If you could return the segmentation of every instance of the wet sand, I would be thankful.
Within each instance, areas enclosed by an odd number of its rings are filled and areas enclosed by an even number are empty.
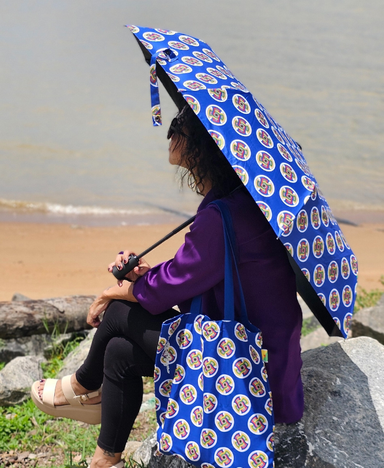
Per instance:
[[[1,223],[0,236],[0,301],[9,301],[15,292],[19,292],[33,299],[82,294],[87,295],[97,294],[106,287],[114,283],[114,278],[107,270],[107,264],[114,260],[116,253],[125,248],[130,248],[139,254],[177,226],[174,224],[163,224],[147,226],[85,227],[66,224]],[[368,290],[379,288],[384,289],[379,280],[384,273],[384,223],[376,224],[369,223],[356,226],[341,223],[341,227],[359,262],[359,285]],[[163,244],[146,256],[147,261],[152,265],[171,258],[182,243],[185,230]]]

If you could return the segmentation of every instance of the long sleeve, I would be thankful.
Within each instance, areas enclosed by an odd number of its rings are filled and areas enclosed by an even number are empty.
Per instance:
[[[224,242],[222,221],[221,216],[217,208],[211,205],[199,211],[194,222],[185,237],[185,242],[177,252],[174,258],[152,268],[142,277],[136,281],[133,292],[138,302],[152,314],[158,314],[173,306],[184,302],[212,288],[224,278]]]

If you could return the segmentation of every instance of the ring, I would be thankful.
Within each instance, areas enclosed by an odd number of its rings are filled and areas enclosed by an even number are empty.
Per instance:
[[[124,254],[124,251],[121,251],[117,254],[121,255]]]

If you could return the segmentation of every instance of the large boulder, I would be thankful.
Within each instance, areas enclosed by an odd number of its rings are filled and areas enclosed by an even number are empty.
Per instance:
[[[3,368],[0,372],[0,406],[10,406],[22,403],[24,401],[29,398],[31,386],[33,382],[42,378],[42,373],[41,364],[45,359],[34,356],[27,356],[25,357],[18,357],[14,359]]]
[[[275,468],[376,468],[384,466],[384,398],[383,394],[384,382],[384,347],[373,338],[359,337],[304,352],[302,374],[305,396],[305,414],[300,422],[290,425],[277,425],[275,435]],[[149,468],[186,468],[192,466],[177,457],[154,456],[156,439],[153,435],[134,455],[134,459],[148,462]]]
[[[303,353],[303,367],[302,374],[305,392],[305,403],[306,407],[303,419],[299,423],[287,426],[279,425],[276,431],[276,467],[293,468],[305,467],[318,468],[376,468],[384,465],[384,405],[382,389],[384,385],[384,347],[375,340],[365,337],[360,337],[333,344],[327,347],[313,349]]]

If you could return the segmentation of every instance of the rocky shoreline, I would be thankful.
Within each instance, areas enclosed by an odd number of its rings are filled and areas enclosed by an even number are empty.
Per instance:
[[[384,382],[384,294],[377,306],[361,310],[353,316],[352,337],[346,340],[331,338],[320,328],[302,338],[303,377],[306,409],[303,419],[299,423],[291,425],[277,425],[275,435],[276,468],[348,468],[384,466],[384,395],[382,391]],[[42,377],[41,363],[45,360],[44,354],[52,347],[52,336],[40,334],[25,338],[21,337],[2,339],[0,356],[12,357],[0,372],[0,405],[4,407],[17,404],[29,398],[29,390],[32,382]],[[152,468],[164,468],[171,464],[184,465],[182,461],[173,457],[154,457],[155,444],[153,436],[143,443],[127,442],[126,457],[132,456],[138,461]],[[66,359],[58,377],[73,373],[83,361],[88,352],[95,330],[71,330],[71,333],[61,334],[56,339],[67,340],[73,338],[74,334],[82,333],[87,336]],[[39,466],[47,453],[43,451],[39,454],[23,453],[0,454],[0,464],[8,466]],[[141,411],[154,411],[155,401],[153,394],[148,394],[143,402]],[[304,319],[311,313],[302,304]],[[89,306],[83,297],[82,302],[84,309]],[[75,302],[71,300],[61,300],[60,304]],[[84,314],[80,306],[79,315]]]

